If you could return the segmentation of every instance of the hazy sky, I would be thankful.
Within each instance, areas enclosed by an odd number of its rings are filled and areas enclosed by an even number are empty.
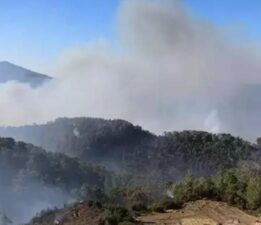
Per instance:
[[[50,121],[58,117],[71,117],[82,116],[125,119],[157,133],[169,130],[198,129],[216,132],[230,132],[250,139],[260,136],[261,130],[260,114],[261,110],[260,92],[261,80],[261,67],[260,62],[261,54],[261,29],[259,25],[261,18],[261,0],[104,0],[42,0],[4,1],[0,0],[0,60],[7,60],[36,71],[59,77],[37,89],[32,89],[28,85],[11,82],[0,85],[0,104],[1,112],[0,125],[20,125]],[[253,84],[258,87],[256,92]]]
[[[108,40],[113,46],[117,45],[115,27],[117,12],[120,0],[36,0],[25,0],[21,1],[13,0],[0,0],[0,27],[1,31],[0,40],[0,60],[6,60],[43,72],[48,72],[46,65],[65,50],[100,38]],[[260,26],[261,16],[261,0],[184,0],[187,8],[194,14],[211,21],[219,26],[231,28],[235,28],[240,32],[244,31],[247,39],[261,40],[261,30]],[[236,38],[243,36],[239,34]]]

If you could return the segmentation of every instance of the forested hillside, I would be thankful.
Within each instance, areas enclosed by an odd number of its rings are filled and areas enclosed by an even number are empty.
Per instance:
[[[106,176],[106,172],[104,169],[84,163],[80,163],[77,159],[69,157],[61,153],[53,153],[47,152],[30,144],[28,144],[21,142],[16,142],[10,138],[0,138],[0,164],[1,172],[4,171],[3,176],[1,173],[1,178],[3,177],[6,179],[1,179],[1,183],[10,184],[14,183],[19,186],[25,184],[29,181],[32,182],[34,181],[44,185],[59,187],[65,190],[71,190],[78,187],[84,183],[94,186],[94,185],[102,187]]]
[[[31,220],[27,225],[50,225],[56,222],[65,225],[85,224],[92,225],[121,225],[126,224],[130,225],[141,224],[237,224],[251,224],[258,219],[254,215],[256,215],[260,212],[261,202],[261,183],[260,174],[248,175],[237,169],[230,169],[216,175],[208,177],[194,178],[189,172],[182,181],[173,183],[169,182],[165,186],[161,186],[163,193],[158,196],[152,196],[144,184],[143,188],[134,190],[130,187],[123,189],[116,189],[108,195],[106,200],[102,199],[98,199],[98,201],[85,201],[84,199],[79,203],[60,209],[44,210]],[[191,223],[180,223],[186,220],[191,221]],[[245,213],[247,212],[253,215],[252,216]]]
[[[85,118],[77,118],[73,119],[59,119],[44,125],[27,126],[19,128],[1,128],[1,135],[10,136],[45,147],[50,151],[46,151],[39,147],[9,138],[0,138],[0,174],[1,178],[0,211],[6,212],[15,221],[27,221],[40,210],[56,206],[61,207],[66,203],[80,199],[100,201],[107,204],[120,205],[124,207],[139,209],[146,207],[157,198],[167,193],[163,186],[169,181],[174,182],[181,181],[189,171],[195,178],[213,175],[231,168],[236,168],[242,176],[260,176],[260,145],[252,144],[229,134],[213,134],[201,131],[168,132],[161,136],[157,136],[143,129],[128,122],[120,120],[109,120]],[[193,192],[191,199],[200,199],[206,195],[205,191],[203,195]],[[201,188],[209,188],[209,180],[204,180]],[[217,199],[224,194],[214,194],[211,198]],[[248,203],[247,198],[241,196],[240,202],[244,200],[244,204]],[[241,192],[246,193],[246,183]],[[188,192],[182,192],[181,195],[186,196]]]
[[[198,131],[168,132],[161,136],[157,136],[147,131],[126,121],[120,120],[109,120],[90,118],[75,118],[71,119],[64,118],[42,125],[38,125],[19,127],[9,127],[0,129],[0,135],[13,137],[18,140],[26,141],[35,145],[40,146],[49,151],[62,153],[79,158],[87,162],[97,163],[109,169],[118,172],[139,173],[150,177],[162,179],[181,179],[189,169],[196,175],[204,175],[213,174],[223,169],[234,167],[243,161],[257,161],[257,157],[260,157],[260,149],[259,147],[241,139],[228,134],[211,134],[206,132]]]
[[[109,173],[101,168],[84,163],[80,163],[77,159],[72,158],[60,153],[49,153],[32,145],[21,142],[16,142],[10,138],[0,138],[0,212],[6,212],[15,222],[20,221],[25,222],[41,209],[56,206],[60,206],[72,200],[74,191],[80,189],[83,184],[88,189],[97,188],[104,189],[104,185],[110,178]]]

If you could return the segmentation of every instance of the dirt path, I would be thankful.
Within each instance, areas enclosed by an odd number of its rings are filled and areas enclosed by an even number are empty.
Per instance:
[[[201,200],[203,201],[198,201],[188,204],[181,210],[170,211],[165,213],[155,213],[143,215],[138,218],[138,220],[146,224],[165,225],[216,225],[220,224],[225,225],[252,225],[258,218],[251,216],[240,210],[234,207],[229,206],[225,203],[209,201]]]

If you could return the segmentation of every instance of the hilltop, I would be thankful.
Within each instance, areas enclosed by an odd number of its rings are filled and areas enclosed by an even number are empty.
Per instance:
[[[0,136],[12,137],[17,140],[32,143],[49,151],[63,153],[70,156],[79,158],[84,161],[98,164],[116,172],[135,173],[156,179],[169,180],[173,180],[182,179],[189,169],[195,176],[204,176],[214,174],[221,170],[236,167],[241,164],[248,165],[250,161],[260,162],[261,151],[259,146],[248,142],[238,137],[235,137],[229,134],[213,134],[202,131],[194,131],[168,132],[162,135],[156,135],[124,120],[108,120],[96,118],[61,118],[43,125],[33,125],[29,126],[0,128]]]
[[[97,201],[106,207],[125,207],[128,212],[144,210],[163,209],[167,206],[181,207],[188,202],[203,199],[223,201],[239,207],[256,211],[260,207],[261,185],[259,177],[261,173],[260,156],[260,145],[250,143],[240,138],[227,134],[213,134],[201,131],[168,132],[162,135],[156,135],[149,132],[124,120],[107,120],[95,118],[61,118],[47,124],[18,127],[0,128],[0,135],[13,137],[20,141],[9,138],[0,138],[0,168],[1,206],[0,211],[6,212],[12,220],[25,222],[42,209],[56,210],[55,206],[60,207],[72,201],[89,200]],[[174,202],[171,198],[162,206],[157,207],[157,202],[169,192],[175,196]],[[104,216],[103,209],[96,214],[99,218]],[[21,142],[23,140],[34,145]],[[67,206],[66,210],[71,208]]]
[[[35,72],[11,63],[6,61],[2,61],[1,63],[0,61],[0,83],[4,83],[10,81],[16,81],[22,83],[27,83],[31,85],[32,87],[36,87],[41,85],[45,82],[51,79],[53,79],[52,78],[46,75]]]

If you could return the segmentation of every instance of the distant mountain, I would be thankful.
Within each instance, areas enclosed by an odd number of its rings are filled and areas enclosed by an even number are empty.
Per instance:
[[[4,62],[0,62],[0,83],[4,83],[10,81],[15,81],[23,83],[27,83],[31,85],[32,87],[36,87],[41,85],[45,82],[51,79],[53,79],[52,78],[46,75],[35,72],[32,71],[19,66],[18,66],[6,61],[2,61]]]

